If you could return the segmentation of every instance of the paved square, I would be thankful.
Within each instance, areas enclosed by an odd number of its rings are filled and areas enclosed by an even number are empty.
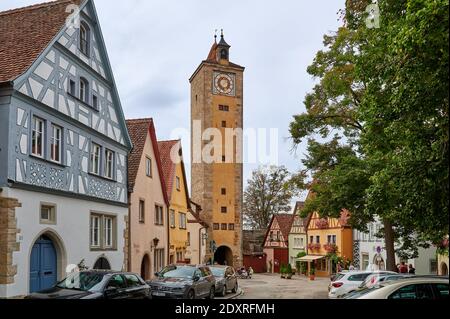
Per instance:
[[[294,276],[292,280],[281,279],[279,274],[255,274],[252,279],[239,281],[243,294],[237,299],[328,299],[328,286],[331,281],[327,278],[318,278],[314,281],[310,281],[306,276]]]

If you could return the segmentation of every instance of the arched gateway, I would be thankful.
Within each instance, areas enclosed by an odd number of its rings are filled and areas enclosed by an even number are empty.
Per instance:
[[[233,266],[233,255],[232,251],[229,247],[225,246],[220,246],[217,250],[214,256],[214,262],[220,265],[224,265]]]

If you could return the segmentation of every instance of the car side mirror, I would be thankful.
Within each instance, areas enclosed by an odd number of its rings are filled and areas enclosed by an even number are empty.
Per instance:
[[[194,276],[193,280],[194,282],[198,282],[200,280],[200,276],[196,275],[198,276]]]
[[[157,278],[158,277],[160,276],[159,272],[155,272],[154,274]]]

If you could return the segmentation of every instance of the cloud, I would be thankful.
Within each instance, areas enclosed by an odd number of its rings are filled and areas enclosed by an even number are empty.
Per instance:
[[[213,40],[214,29],[224,28],[227,41],[231,46],[231,60],[246,67],[244,94],[245,126],[257,128],[279,128],[279,148],[280,162],[292,171],[300,169],[300,159],[305,151],[305,146],[300,147],[295,155],[291,153],[292,143],[283,139],[289,136],[288,127],[293,115],[304,111],[303,99],[314,83],[306,71],[307,66],[312,63],[315,53],[322,48],[323,35],[338,28],[337,11],[345,6],[345,0],[334,1],[326,0],[297,0],[273,1],[249,0],[221,2],[198,0],[175,1],[171,0],[129,0],[125,1],[95,0],[99,18],[125,114],[128,118],[145,117],[155,117],[159,139],[168,139],[173,128],[181,127],[190,128],[190,86],[188,80],[202,60],[206,58]],[[1,0],[0,10],[41,2],[42,0]],[[255,166],[249,165],[245,167],[245,176],[249,177]],[[186,154],[190,141],[182,141]]]

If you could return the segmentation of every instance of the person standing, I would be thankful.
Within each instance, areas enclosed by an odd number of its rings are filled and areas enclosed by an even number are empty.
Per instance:
[[[407,274],[408,272],[408,265],[407,267],[405,262],[402,262],[400,266],[400,271],[398,271],[402,274]]]
[[[409,274],[414,275],[416,274],[416,270],[411,263],[409,266],[409,272],[408,272]]]

